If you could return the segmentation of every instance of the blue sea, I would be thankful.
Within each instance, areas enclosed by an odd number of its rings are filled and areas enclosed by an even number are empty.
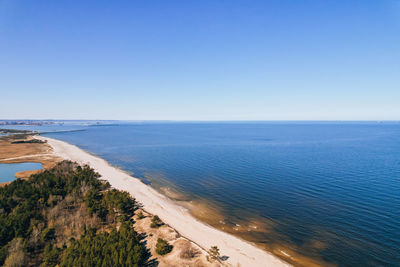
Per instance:
[[[243,226],[252,221],[265,222],[269,227],[265,231],[253,229],[238,233],[241,237],[259,244],[272,251],[278,247],[288,248],[304,256],[341,266],[400,266],[400,122],[215,122],[211,123],[137,122],[117,122],[106,125],[58,126],[57,130],[79,128],[85,131],[52,133],[47,136],[66,141],[98,155],[158,188],[165,185],[185,194],[189,200],[206,200],[224,215],[224,225]]]

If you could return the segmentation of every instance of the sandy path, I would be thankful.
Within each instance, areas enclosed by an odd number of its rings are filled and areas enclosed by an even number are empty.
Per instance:
[[[291,266],[269,253],[252,245],[245,241],[209,226],[195,219],[187,210],[143,183],[138,179],[134,178],[121,170],[110,165],[104,160],[88,153],[75,146],[65,142],[45,137],[39,136],[38,139],[47,141],[52,148],[57,156],[83,164],[87,164],[101,174],[103,179],[107,180],[112,186],[118,189],[127,191],[135,197],[137,201],[143,204],[145,210],[153,214],[157,214],[163,221],[171,226],[183,236],[191,240],[203,248],[207,249],[215,245],[219,247],[221,252],[221,256],[229,256],[227,263],[236,266]]]

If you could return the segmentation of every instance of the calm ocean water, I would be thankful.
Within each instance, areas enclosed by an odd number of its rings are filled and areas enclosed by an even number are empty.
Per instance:
[[[269,245],[284,245],[312,257],[320,257],[325,261],[344,266],[400,266],[400,123],[264,123],[128,123],[100,126],[84,126],[85,131],[47,134],[48,136],[69,142],[98,155],[139,177],[149,180],[154,184],[167,185],[186,193],[191,199],[207,199],[219,207],[229,224],[240,224],[250,219],[265,220],[271,226],[268,232],[248,232],[248,239]]]

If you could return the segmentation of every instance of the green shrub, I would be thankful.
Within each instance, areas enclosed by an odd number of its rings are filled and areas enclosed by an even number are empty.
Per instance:
[[[45,229],[44,229],[41,235],[43,241],[46,242],[53,240],[55,237],[55,229],[53,228],[47,228]]]
[[[140,220],[144,218],[145,218],[145,216],[142,211],[139,211],[137,215],[137,219]]]
[[[158,238],[156,246],[156,252],[160,255],[164,255],[170,253],[172,250],[173,246],[171,245],[166,241],[160,238]]]
[[[163,223],[160,218],[156,215],[154,216],[153,216],[150,227],[153,228],[157,228],[163,225]]]
[[[43,259],[42,266],[54,266],[58,265],[59,261],[59,257],[62,250],[63,249],[59,249],[56,247],[54,247],[50,244],[49,244],[45,246]]]

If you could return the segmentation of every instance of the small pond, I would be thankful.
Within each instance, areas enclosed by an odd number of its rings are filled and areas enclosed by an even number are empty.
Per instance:
[[[42,169],[42,164],[40,163],[35,163],[28,162],[24,163],[17,163],[5,164],[1,163],[0,166],[0,183],[2,183],[12,181],[16,179],[14,175],[18,172],[22,171],[33,170],[37,170]]]

